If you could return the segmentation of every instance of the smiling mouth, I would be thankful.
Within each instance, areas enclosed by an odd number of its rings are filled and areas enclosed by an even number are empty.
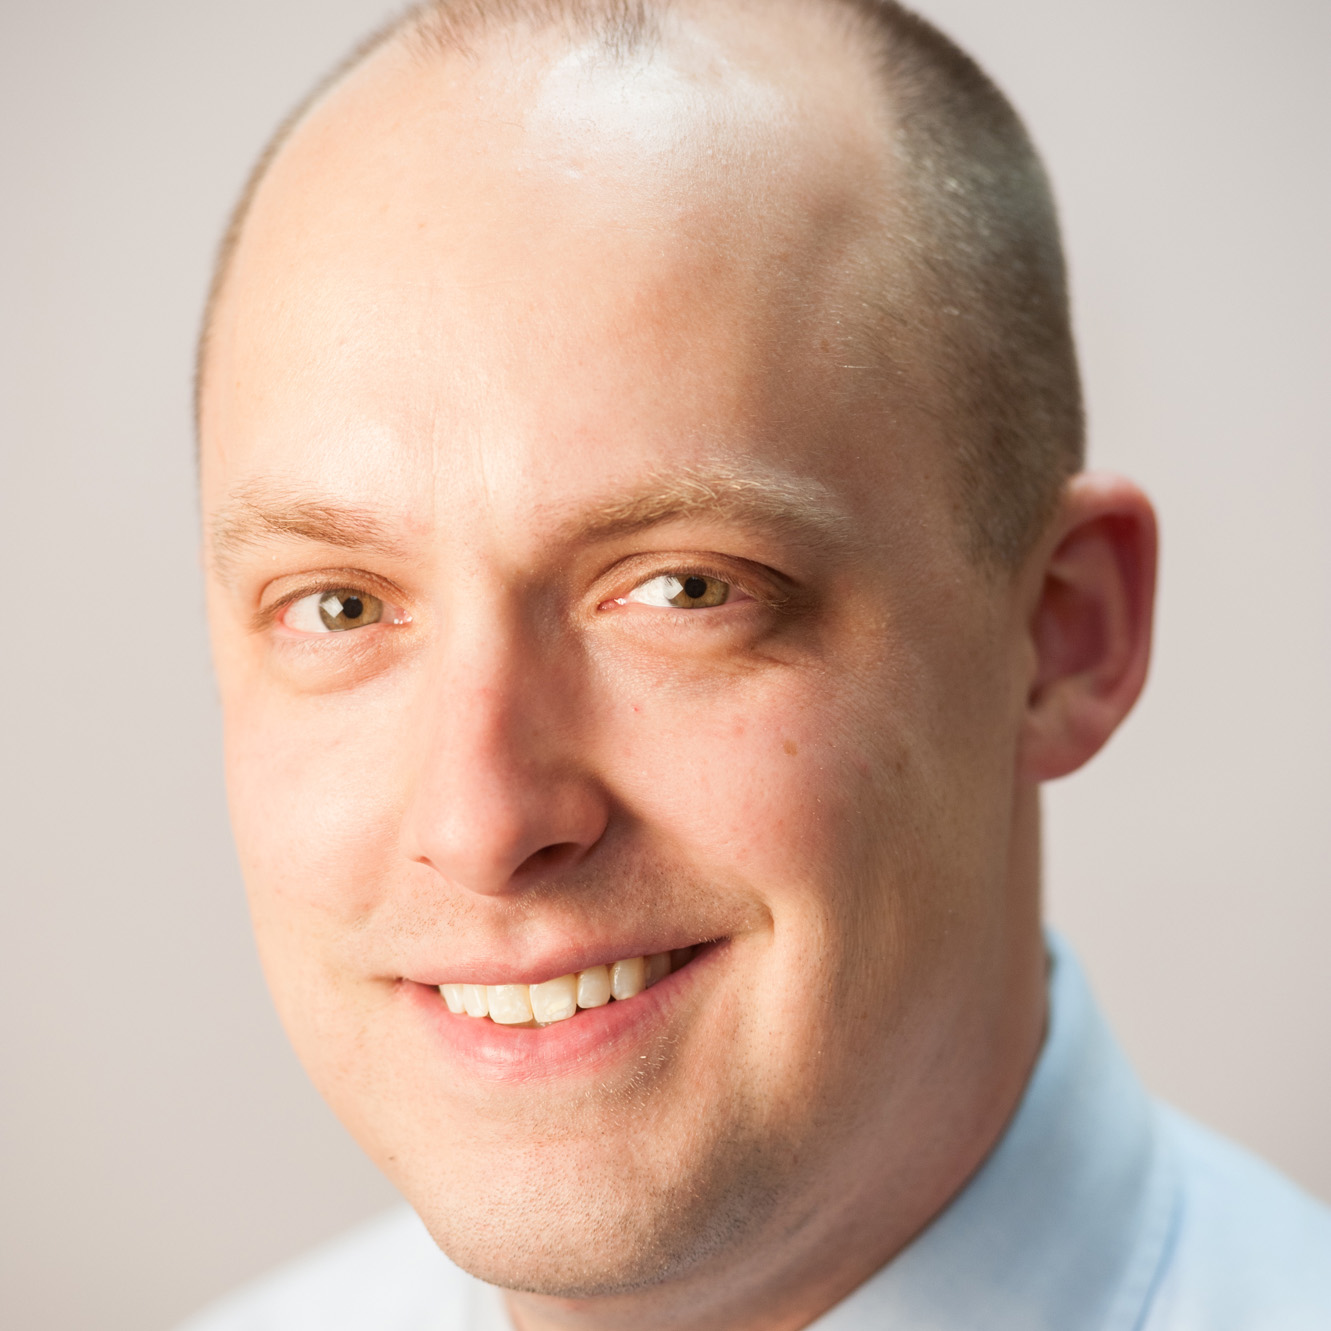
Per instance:
[[[536,984],[511,984],[491,985],[444,983],[437,987],[449,1011],[510,1026],[545,1026],[573,1018],[581,1011],[631,999],[691,962],[703,944],[655,954],[629,958],[606,965],[598,965]]]

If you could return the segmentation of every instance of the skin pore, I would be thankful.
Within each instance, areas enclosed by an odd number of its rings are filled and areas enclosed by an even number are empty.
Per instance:
[[[652,46],[622,60],[564,38],[512,35],[464,61],[385,47],[351,75],[295,131],[257,194],[216,314],[200,411],[210,613],[225,713],[229,795],[261,953],[282,1018],[314,1082],[457,1263],[505,1289],[519,1327],[796,1328],[807,1324],[907,1243],[969,1178],[1008,1122],[1037,1053],[1044,1022],[1037,783],[1085,762],[1131,706],[1146,671],[1155,540],[1149,505],[1126,481],[1076,477],[1048,531],[1016,571],[982,567],[967,556],[947,460],[946,407],[923,394],[922,346],[883,361],[857,293],[882,270],[877,218],[891,215],[894,184],[885,109],[840,34],[797,5],[754,25],[739,6],[680,13]],[[539,1031],[448,1013],[436,985],[533,983],[604,962],[704,944],[696,959],[644,994]],[[661,578],[700,579],[723,599],[700,609],[661,603]],[[328,632],[319,612],[330,593],[374,615]]]

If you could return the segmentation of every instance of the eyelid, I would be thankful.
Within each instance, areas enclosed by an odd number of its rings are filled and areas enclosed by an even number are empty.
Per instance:
[[[403,623],[410,623],[413,617],[410,610],[404,603],[407,599],[401,589],[384,578],[357,569],[334,569],[306,575],[292,575],[301,580],[293,589],[282,593],[272,601],[260,605],[251,618],[251,631],[265,632],[279,622],[286,609],[305,597],[336,590],[360,591],[376,597],[403,614]],[[274,581],[287,582],[285,577]]]
[[[706,577],[726,583],[741,594],[742,599],[727,604],[742,604],[747,600],[778,609],[790,601],[790,592],[784,585],[787,580],[773,570],[744,561],[744,568],[715,558],[668,554],[631,561],[629,570],[615,579],[615,589],[608,595],[598,595],[597,610],[623,605],[631,592],[660,577],[671,576],[683,579],[692,576]]]

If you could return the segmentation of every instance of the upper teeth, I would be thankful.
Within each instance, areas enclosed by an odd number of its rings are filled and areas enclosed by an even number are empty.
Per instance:
[[[489,1016],[496,1023],[516,1025],[532,1022],[547,1024],[568,1019],[580,1009],[602,1006],[613,999],[622,1001],[637,995],[692,958],[693,947],[645,956],[638,956],[605,965],[598,965],[536,984],[481,985],[448,983],[437,986],[450,1011],[477,1017]]]

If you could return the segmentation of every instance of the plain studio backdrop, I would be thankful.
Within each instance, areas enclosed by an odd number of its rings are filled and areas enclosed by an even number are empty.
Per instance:
[[[393,1201],[391,1193],[308,1086],[271,1013],[253,953],[223,802],[217,710],[202,617],[189,405],[192,341],[222,220],[265,136],[302,91],[390,8],[381,0],[66,0],[4,0],[0,12],[0,435],[3,616],[3,858],[0,1323],[17,1331],[156,1331],[227,1288]],[[1140,709],[1092,767],[1048,791],[1047,888],[1052,919],[1073,940],[1128,1052],[1153,1090],[1262,1153],[1314,1192],[1331,1199],[1331,702],[1330,191],[1331,6],[1324,0],[926,0],[922,8],[985,63],[1028,119],[1061,199],[1089,399],[1093,462],[1131,473],[1157,498],[1164,525],[1157,664]]]

